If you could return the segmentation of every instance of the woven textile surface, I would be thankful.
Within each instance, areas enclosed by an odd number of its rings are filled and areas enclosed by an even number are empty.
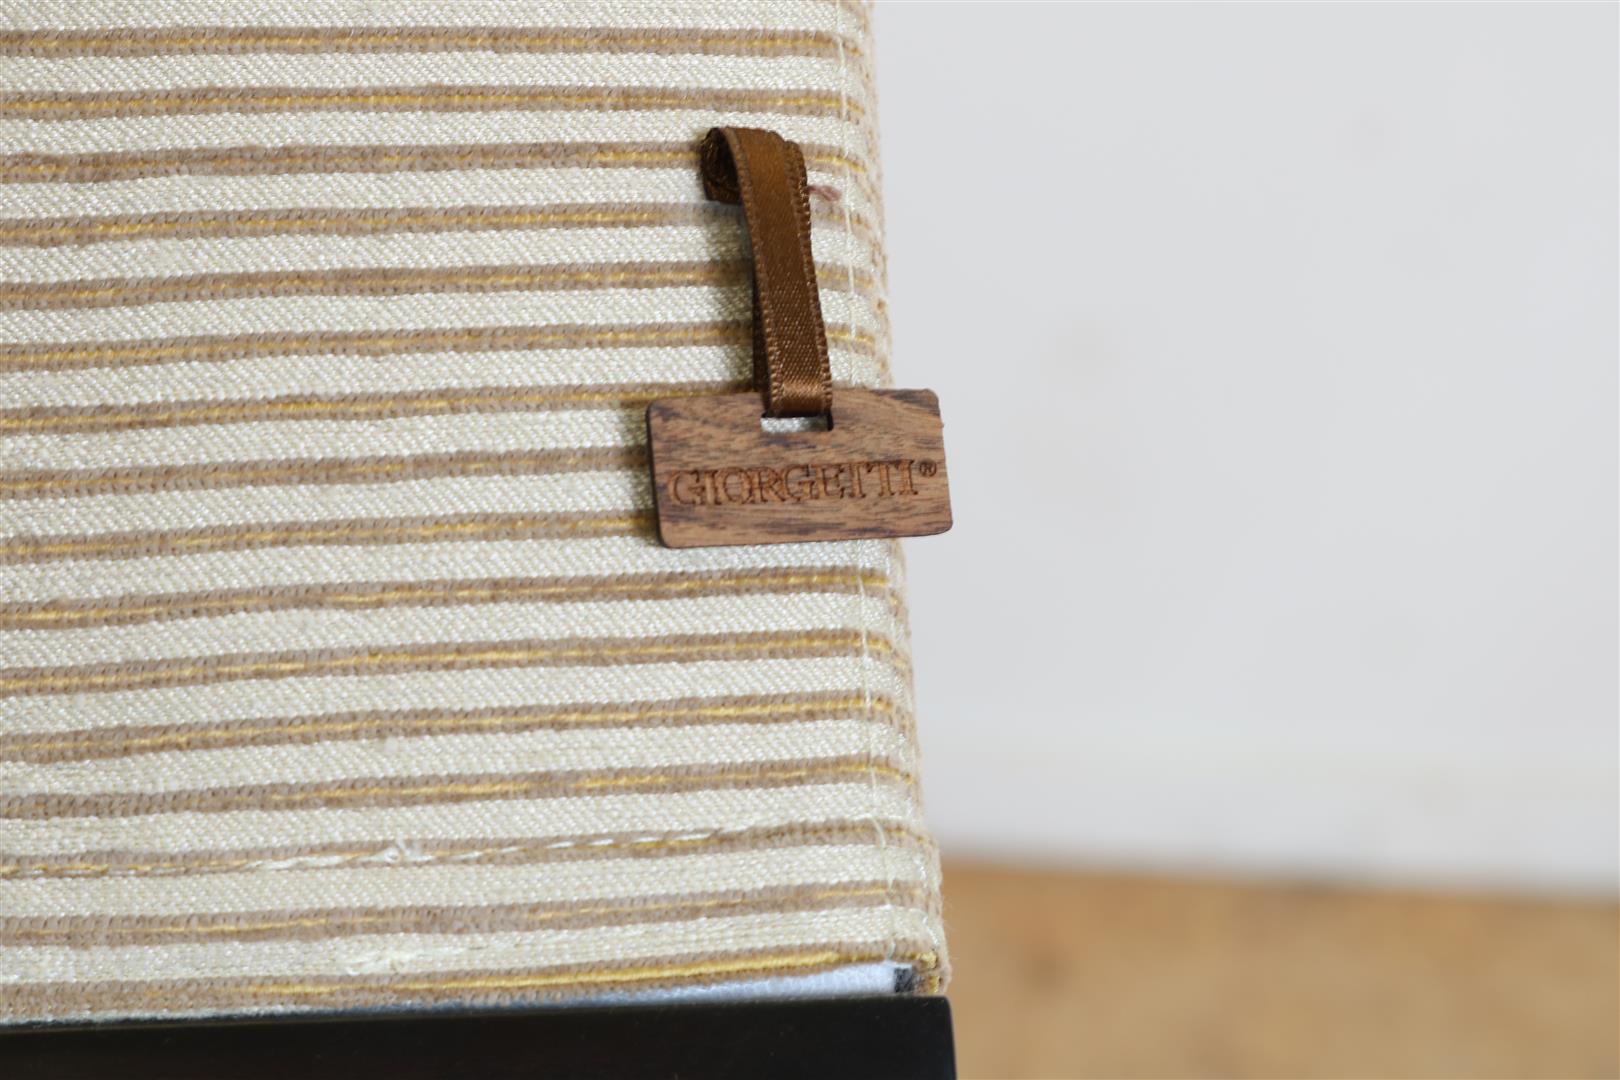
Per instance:
[[[935,854],[920,821],[900,562],[887,541],[667,551],[652,532],[642,415],[650,397],[746,388],[750,372],[749,281],[740,211],[703,200],[694,148],[711,124],[769,127],[804,145],[813,187],[813,238],[836,383],[886,384],[887,338],[867,11],[840,3],[648,3],[9,2],[0,18],[0,1020],[569,1000],[896,966],[936,991],[944,979]]]

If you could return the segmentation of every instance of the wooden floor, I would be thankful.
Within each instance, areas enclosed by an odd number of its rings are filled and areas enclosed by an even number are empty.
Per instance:
[[[961,1073],[964,1078],[1103,1077],[1575,1078],[1620,1076],[1620,908],[1608,904],[1263,886],[1031,872],[946,863],[945,910],[954,968],[951,990]]]

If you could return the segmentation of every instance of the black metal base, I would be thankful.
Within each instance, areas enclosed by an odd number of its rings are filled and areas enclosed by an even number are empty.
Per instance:
[[[735,1078],[836,1078],[840,1080],[953,1080],[955,1073],[950,1011],[944,998],[897,996],[784,1002],[393,1013],[183,1023],[152,1022],[0,1029],[0,1077],[15,1080],[82,1078],[220,1080],[292,1077],[298,1080],[425,1080],[429,1078],[667,1080],[731,1080]]]

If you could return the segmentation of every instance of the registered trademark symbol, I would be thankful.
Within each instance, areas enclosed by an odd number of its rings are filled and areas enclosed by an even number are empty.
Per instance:
[[[917,462],[917,468],[920,475],[926,477],[930,477],[935,475],[937,471],[937,467],[936,463],[930,460],[925,460]]]

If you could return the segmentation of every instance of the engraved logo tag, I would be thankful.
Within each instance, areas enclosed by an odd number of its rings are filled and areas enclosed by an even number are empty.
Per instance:
[[[930,390],[834,390],[826,430],[769,431],[762,424],[763,403],[758,393],[659,399],[647,407],[649,455],[660,539],[669,547],[688,547],[916,536],[942,533],[952,526],[938,398]]]

